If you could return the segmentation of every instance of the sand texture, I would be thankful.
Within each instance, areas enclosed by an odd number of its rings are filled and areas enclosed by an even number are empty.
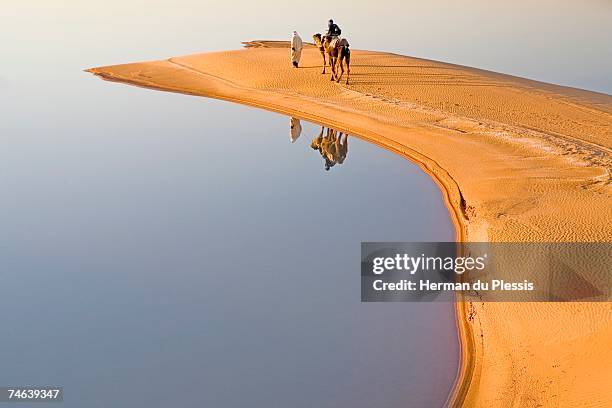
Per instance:
[[[317,47],[305,46],[300,69],[291,68],[286,42],[253,41],[247,49],[175,57],[165,60],[101,67],[88,70],[104,79],[162,90],[213,97],[254,106],[321,123],[366,139],[418,163],[439,185],[461,241],[612,241],[612,189],[610,172],[612,161],[612,96],[549,84],[462,66],[380,52],[353,50],[350,84],[331,82],[328,75],[321,75],[321,57]],[[461,371],[451,398],[451,405],[488,407],[589,406],[612,406],[612,303],[493,303],[459,302],[457,308],[462,350]]]

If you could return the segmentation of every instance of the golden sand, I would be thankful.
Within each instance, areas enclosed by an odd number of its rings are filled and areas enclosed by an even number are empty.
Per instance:
[[[612,188],[611,184],[612,96],[548,84],[483,70],[387,53],[353,50],[350,85],[334,83],[321,74],[321,56],[315,47],[304,48],[300,69],[293,69],[289,63],[287,43],[255,41],[246,49],[169,58],[165,60],[103,67],[87,70],[103,78],[150,88],[212,97],[250,105],[321,123],[358,136],[413,160],[432,176],[442,190],[460,241],[612,241]],[[450,400],[452,405],[492,407],[585,406],[612,406],[612,303],[489,303],[457,302],[457,317],[462,346],[461,369]]]

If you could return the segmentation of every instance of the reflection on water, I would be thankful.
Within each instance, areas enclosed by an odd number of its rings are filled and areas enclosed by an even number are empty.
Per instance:
[[[348,154],[348,139],[349,135],[328,127],[321,126],[319,134],[314,136],[309,147],[319,152],[324,161],[324,167],[327,172],[337,164],[343,164]],[[300,119],[290,117],[290,139],[293,144],[299,138],[302,132],[302,127]]]
[[[49,80],[46,93],[16,80],[0,96],[8,113],[1,122],[0,176],[3,198],[0,202],[0,258],[2,281],[0,287],[0,319],[3,323],[0,385],[62,385],[66,396],[62,408],[101,407],[350,407],[354,408],[442,406],[455,376],[458,352],[452,304],[361,304],[360,299],[360,241],[452,241],[454,232],[438,188],[418,167],[385,150],[351,136],[350,164],[326,174],[320,164],[345,163],[348,143],[346,134],[304,121],[291,121],[294,144],[286,143],[288,117],[218,101],[159,92],[103,82],[75,70],[60,81]],[[317,152],[309,147],[314,138]]]
[[[343,163],[348,153],[348,135],[330,128],[325,129],[322,125],[319,135],[312,140],[311,146],[314,150],[318,150],[325,162],[325,170],[329,171],[334,165]]]
[[[300,137],[302,130],[302,128],[300,120],[296,118],[292,117],[290,119],[290,139],[291,143],[293,143]]]

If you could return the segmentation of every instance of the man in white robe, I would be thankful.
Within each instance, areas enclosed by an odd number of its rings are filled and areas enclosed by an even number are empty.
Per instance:
[[[297,68],[301,57],[302,47],[303,49],[303,44],[302,40],[296,31],[294,31],[291,42],[291,61],[294,67]]]

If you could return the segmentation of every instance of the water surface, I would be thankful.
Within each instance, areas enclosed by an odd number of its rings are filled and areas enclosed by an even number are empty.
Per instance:
[[[0,385],[63,385],[66,407],[212,407],[275,406],[306,407],[439,406],[445,399],[456,371],[458,350],[452,304],[360,304],[359,253],[360,241],[453,241],[452,225],[435,183],[414,164],[349,135],[344,153],[342,137],[337,157],[310,147],[322,127],[301,121],[301,134],[292,144],[291,118],[218,101],[153,91],[100,81],[81,70],[92,66],[237,46],[237,41],[255,36],[254,25],[210,25],[210,13],[199,13],[200,2],[184,8],[175,3],[145,2],[55,4],[31,0],[5,10],[10,14],[0,29],[7,44],[0,72],[0,101],[2,105],[0,164],[0,263],[0,318],[3,322]],[[156,16],[141,11],[152,3],[161,10]],[[206,30],[229,32],[220,36],[204,36]]]
[[[64,386],[66,407],[159,406],[201,407],[280,406],[305,407],[437,406],[443,403],[457,368],[457,345],[452,304],[360,304],[359,253],[360,241],[453,240],[452,226],[436,185],[414,164],[351,136],[340,136],[347,147],[341,162],[329,167],[324,153],[310,147],[321,131],[328,138],[329,130],[302,121],[298,139],[288,117],[218,101],[158,92],[100,81],[80,71],[46,86],[44,93],[21,82],[9,83],[9,117],[1,123],[0,178],[3,199],[0,203],[2,282],[0,289],[0,318],[3,322],[0,385],[47,384]]]

